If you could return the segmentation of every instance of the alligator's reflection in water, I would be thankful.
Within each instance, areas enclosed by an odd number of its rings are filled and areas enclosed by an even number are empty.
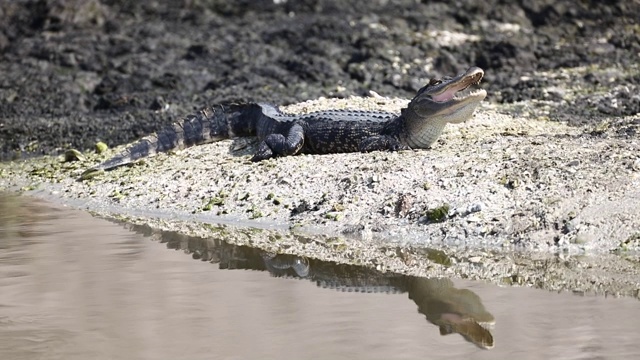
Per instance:
[[[220,269],[239,269],[267,271],[276,277],[294,277],[315,282],[319,287],[351,292],[376,293],[408,293],[408,297],[416,303],[419,312],[424,315],[429,322],[439,327],[441,336],[458,332],[464,339],[484,349],[493,348],[494,342],[490,329],[494,322],[494,316],[486,310],[478,296],[470,290],[455,288],[452,281],[448,279],[434,279],[415,277],[391,273],[384,273],[365,267],[327,262],[290,255],[267,253],[259,249],[243,246],[230,245],[223,240],[195,238],[172,232],[162,232],[154,230],[147,226],[129,225],[131,229],[146,236],[154,236],[160,241],[166,243],[169,248],[182,250],[192,254],[193,258],[219,264]]]

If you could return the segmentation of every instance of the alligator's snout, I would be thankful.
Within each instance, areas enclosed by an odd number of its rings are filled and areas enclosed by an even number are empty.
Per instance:
[[[453,100],[462,100],[471,97],[482,97],[481,100],[486,96],[486,91],[482,90],[471,91],[466,93],[461,93],[473,85],[478,85],[484,76],[484,71],[478,67],[472,67],[464,73],[453,78],[433,81],[429,84],[433,84],[431,89],[427,89],[427,92],[431,95],[431,99],[435,102],[447,102]]]

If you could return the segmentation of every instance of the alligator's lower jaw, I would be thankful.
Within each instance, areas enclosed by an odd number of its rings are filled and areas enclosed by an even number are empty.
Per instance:
[[[464,96],[460,95],[444,103],[439,103],[439,109],[430,116],[433,121],[437,120],[444,123],[461,123],[471,118],[475,109],[488,93],[484,89],[479,89]]]
[[[484,89],[479,89],[466,93],[461,93],[454,95],[452,99],[449,101],[453,100],[458,101],[464,101],[468,99],[477,99],[477,101],[481,101],[486,97],[487,93]]]
[[[462,110],[463,108],[471,107],[471,111],[486,97],[487,93],[484,89],[479,89],[465,95],[461,94],[446,102],[442,104],[442,109],[435,114],[452,114]],[[470,117],[471,113],[467,115],[461,115],[464,116]]]

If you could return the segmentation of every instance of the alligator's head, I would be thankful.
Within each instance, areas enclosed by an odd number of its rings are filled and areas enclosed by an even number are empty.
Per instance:
[[[487,95],[486,91],[481,89],[471,90],[471,86],[479,84],[485,72],[477,67],[471,67],[464,73],[454,77],[447,77],[440,79],[432,79],[428,84],[418,91],[417,95],[412,99],[407,108],[403,110],[407,131],[407,141],[412,148],[425,148],[430,146],[437,138],[447,123],[461,123],[470,118],[478,105]]]
[[[478,89],[474,91],[469,90],[470,86],[479,84],[484,75],[484,71],[477,67],[472,67],[464,73],[454,77],[447,77],[440,79],[431,79],[429,83],[421,89],[412,100],[408,107],[421,117],[430,118],[436,117],[444,119],[446,122],[459,123],[469,119],[478,104],[487,96],[486,90]]]
[[[445,335],[456,333],[460,334],[464,339],[483,349],[491,349],[495,345],[491,329],[495,323],[494,316],[486,310],[479,296],[470,290],[455,288],[453,283],[450,279],[420,278],[416,277],[411,280],[409,291],[409,296],[418,306],[418,311],[426,316],[427,320],[440,328],[440,334]]]

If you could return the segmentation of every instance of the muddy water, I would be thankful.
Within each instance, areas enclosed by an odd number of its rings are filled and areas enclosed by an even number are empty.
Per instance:
[[[156,233],[152,229],[115,224],[81,212],[58,208],[49,204],[5,197],[0,200],[0,359],[416,359],[420,358],[527,359],[556,358],[578,359],[605,358],[639,358],[640,303],[636,300],[556,294],[533,289],[505,288],[460,280],[414,278],[289,256],[263,253],[256,249],[228,245],[224,241],[187,238],[172,233]]]

